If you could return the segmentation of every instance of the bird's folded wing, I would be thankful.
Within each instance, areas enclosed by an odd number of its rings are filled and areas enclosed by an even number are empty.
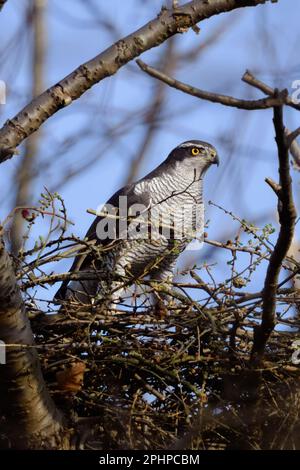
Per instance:
[[[127,197],[127,206],[128,210],[134,204],[140,204],[149,209],[151,202],[151,198],[149,192],[146,190],[140,191],[136,191],[136,184],[131,184],[124,187],[118,191],[110,198],[106,204],[119,208],[120,200],[120,196],[124,196]],[[79,251],[79,252],[75,258],[73,263],[69,271],[71,273],[85,270],[90,266],[91,268],[92,257],[87,248],[85,247]],[[97,236],[97,224],[106,216],[102,215],[96,217],[86,234],[85,239],[90,242],[94,241],[96,245],[106,246],[113,241],[108,238],[101,241]],[[54,300],[63,300],[65,296],[70,280],[66,278],[54,296]]]

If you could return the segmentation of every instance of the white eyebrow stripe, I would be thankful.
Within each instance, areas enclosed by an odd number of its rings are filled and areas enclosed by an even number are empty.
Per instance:
[[[204,149],[206,148],[202,145],[197,144],[193,143],[185,143],[181,145],[177,148],[190,147],[195,147]]]

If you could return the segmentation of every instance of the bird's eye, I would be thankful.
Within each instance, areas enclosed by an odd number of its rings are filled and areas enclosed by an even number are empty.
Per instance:
[[[197,147],[193,147],[191,150],[191,154],[194,156],[195,156],[199,155],[200,151]]]

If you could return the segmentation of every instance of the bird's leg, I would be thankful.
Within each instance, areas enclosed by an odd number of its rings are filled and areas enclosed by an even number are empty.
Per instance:
[[[120,278],[125,277],[125,269],[121,266],[117,264],[114,269],[114,274],[111,278],[107,278],[101,282],[98,297],[98,301],[103,299],[104,302],[109,310],[116,310],[118,306],[122,301],[121,295],[124,289],[124,281]]]
[[[168,294],[159,290],[159,288],[153,292],[154,302],[154,313],[157,317],[162,318],[166,316],[168,312],[168,306],[173,298]],[[170,284],[173,280],[176,261],[172,262],[166,263],[158,269],[151,273],[151,280],[155,280],[159,284],[167,283]]]

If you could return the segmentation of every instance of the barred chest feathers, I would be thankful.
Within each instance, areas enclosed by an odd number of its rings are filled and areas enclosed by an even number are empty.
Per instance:
[[[194,169],[187,169],[179,171],[174,170],[163,174],[158,177],[154,177],[148,180],[143,180],[136,185],[135,191],[137,195],[147,191],[151,196],[151,213],[155,220],[160,216],[162,220],[163,226],[174,223],[178,231],[177,236],[182,229],[183,231],[182,235],[174,238],[182,238],[186,243],[197,235],[202,234],[204,227],[203,181],[203,175],[198,175]]]
[[[115,193],[107,203],[117,209],[121,195],[126,198],[125,216],[130,225],[135,220],[138,225],[139,214],[145,214],[145,218],[154,215],[156,222],[158,216],[158,239],[149,238],[147,230],[144,238],[138,235],[131,237],[127,230],[125,239],[117,234],[123,234],[121,228],[116,233],[117,237],[112,237],[113,244],[110,250],[104,250],[100,260],[94,260],[93,253],[85,253],[85,248],[77,254],[70,271],[89,271],[97,268],[99,274],[93,281],[85,280],[70,284],[67,279],[62,284],[55,297],[60,300],[72,297],[84,303],[90,302],[91,296],[100,295],[109,292],[108,299],[118,301],[122,282],[114,279],[114,273],[122,276],[128,273],[135,276],[140,275],[144,276],[146,271],[153,279],[165,280],[172,277],[179,252],[183,251],[191,240],[202,236],[204,225],[203,178],[209,167],[213,164],[220,164],[216,149],[210,144],[199,140],[191,140],[182,143],[172,150],[166,159],[150,173],[137,182],[126,186]],[[106,222],[105,217],[100,216],[95,219],[87,233],[86,238],[106,247],[107,243],[104,238],[98,235],[98,226]],[[169,224],[171,228],[170,236],[160,229]],[[130,214],[128,208],[138,206],[143,209],[138,209],[136,213],[134,208]],[[150,221],[150,230],[152,236],[152,221]],[[146,228],[149,229],[149,224],[145,223]]]

